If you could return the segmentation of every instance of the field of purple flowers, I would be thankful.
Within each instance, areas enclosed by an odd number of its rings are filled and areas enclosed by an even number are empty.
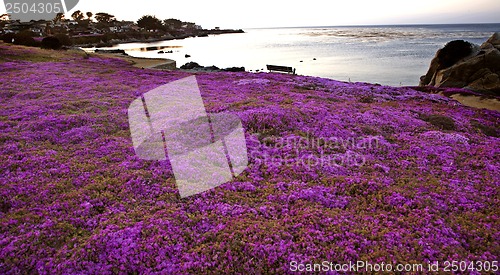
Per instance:
[[[409,89],[291,75],[260,73],[196,73],[204,103],[209,113],[230,112],[242,120],[248,145],[249,167],[233,181],[201,194],[181,199],[168,161],[148,161],[139,159],[134,152],[128,124],[127,109],[133,100],[153,88],[192,75],[186,72],[145,70],[134,68],[122,60],[93,56],[87,59],[77,52],[53,52],[0,44],[0,274],[270,274],[290,272],[290,261],[305,263],[364,261],[372,263],[428,263],[436,261],[497,261],[500,254],[500,130],[500,112],[464,107],[450,98]]]

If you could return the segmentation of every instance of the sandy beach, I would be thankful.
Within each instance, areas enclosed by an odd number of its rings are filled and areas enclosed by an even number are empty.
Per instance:
[[[491,110],[498,111],[500,112],[500,102],[498,99],[494,98],[489,98],[477,96],[466,96],[458,94],[455,94],[450,97],[456,100],[462,104],[471,107],[478,108],[482,108]]]
[[[176,70],[176,61],[171,59],[151,58],[146,58],[134,57],[121,54],[107,53],[92,53],[89,55],[97,55],[106,57],[117,58],[127,61],[135,67],[142,68],[154,69],[171,70]]]

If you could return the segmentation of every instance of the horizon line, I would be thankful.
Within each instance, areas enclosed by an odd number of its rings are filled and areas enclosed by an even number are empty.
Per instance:
[[[253,27],[245,27],[240,29],[276,29],[297,28],[320,28],[343,27],[378,27],[399,26],[403,27],[424,26],[445,26],[476,25],[500,25],[500,22],[483,22],[481,23],[408,23],[386,24],[363,24],[341,25],[322,25],[300,26],[285,26]]]

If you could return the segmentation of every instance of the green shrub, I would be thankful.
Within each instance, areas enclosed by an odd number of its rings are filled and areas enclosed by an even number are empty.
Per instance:
[[[7,33],[2,36],[2,40],[6,43],[12,43],[15,37],[15,34],[13,33]]]
[[[33,39],[32,34],[31,32],[20,32],[14,35],[14,41],[13,43],[17,45],[31,46],[32,47],[37,46],[40,44],[38,42]]]
[[[452,118],[442,115],[436,114],[428,115],[420,114],[420,119],[430,123],[436,127],[442,130],[455,130],[456,126],[454,121]]]
[[[65,34],[61,33],[57,34],[55,34],[54,37],[58,39],[62,46],[71,46],[72,44],[72,42],[69,36]]]
[[[481,132],[487,136],[496,137],[500,137],[500,131],[497,130],[497,128],[486,125],[483,124],[476,120],[472,120],[471,123],[472,126],[480,130]]]
[[[58,38],[53,36],[48,36],[50,37],[46,37],[42,40],[41,47],[45,49],[51,49],[56,50],[61,48],[62,46],[62,44]]]
[[[370,95],[371,96],[365,96],[359,99],[359,102],[364,103],[371,103],[375,102],[375,98],[374,97]]]

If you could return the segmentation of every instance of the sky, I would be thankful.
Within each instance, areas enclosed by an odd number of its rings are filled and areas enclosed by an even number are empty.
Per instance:
[[[79,4],[67,14],[68,18],[74,10],[85,12],[106,12],[116,16],[118,20],[136,21],[143,15],[154,15],[160,19],[176,18],[184,21],[193,22],[205,28],[219,27],[225,28],[295,27],[304,26],[372,25],[399,24],[438,24],[471,23],[500,23],[500,0],[352,0],[309,0],[305,1],[263,0],[240,1],[228,0],[180,0],[174,1],[142,0],[138,1],[126,0],[80,0]],[[3,4],[0,9],[0,14],[6,13]]]

